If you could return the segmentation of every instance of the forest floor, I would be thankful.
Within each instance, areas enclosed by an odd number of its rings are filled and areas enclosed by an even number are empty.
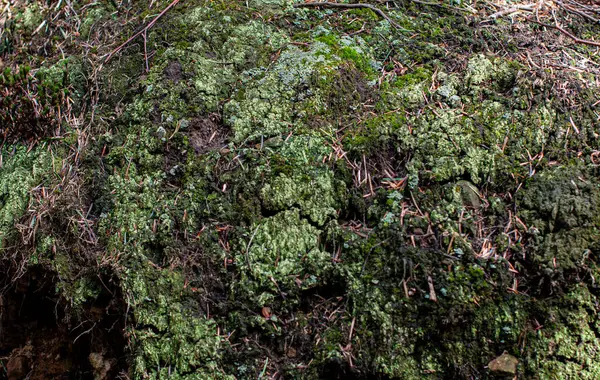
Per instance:
[[[0,12],[0,378],[188,379],[367,379],[600,378],[600,288],[598,284],[600,245],[600,4],[596,0],[435,2],[422,1],[304,2],[289,0],[150,0],[72,1],[2,0]]]

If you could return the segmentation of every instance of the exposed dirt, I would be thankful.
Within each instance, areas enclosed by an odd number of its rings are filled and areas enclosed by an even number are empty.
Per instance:
[[[183,72],[182,65],[177,61],[171,61],[167,66],[164,71],[166,78],[176,83],[178,83],[183,77]]]
[[[197,154],[201,154],[211,150],[223,147],[225,145],[230,134],[230,129],[222,123],[220,118],[217,114],[212,114],[205,117],[200,117],[192,119],[188,128],[187,134],[191,145]]]
[[[124,322],[122,306],[117,304],[107,290],[106,295],[101,295],[94,305],[85,305],[79,317],[74,317],[63,300],[55,294],[55,279],[40,269],[30,271],[0,296],[0,379],[67,379],[71,378],[86,379],[101,379],[116,378],[119,373],[126,369],[125,349],[126,345],[122,332]]]

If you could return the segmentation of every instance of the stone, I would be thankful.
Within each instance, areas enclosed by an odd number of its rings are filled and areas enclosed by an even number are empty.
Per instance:
[[[502,375],[515,375],[517,370],[518,360],[517,358],[505,352],[501,355],[493,360],[489,362],[488,367],[490,371],[495,374]]]

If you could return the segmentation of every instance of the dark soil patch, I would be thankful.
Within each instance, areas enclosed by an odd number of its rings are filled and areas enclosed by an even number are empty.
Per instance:
[[[343,117],[354,113],[351,111],[367,104],[371,104],[376,103],[377,95],[373,88],[368,84],[364,75],[359,71],[352,67],[346,66],[340,68],[333,82],[331,91],[328,97],[328,104],[334,115],[338,117]]]
[[[184,134],[188,139],[190,145],[194,150],[197,155],[203,154],[212,150],[220,149],[227,145],[228,138],[230,134],[230,129],[222,123],[219,115],[215,114],[211,114],[203,117],[197,117],[191,120]],[[167,144],[164,154],[165,160],[165,171],[168,175],[170,185],[177,187],[181,185],[184,172],[183,167],[187,159],[187,151],[180,149],[180,145],[173,145]]]
[[[337,379],[342,380],[386,380],[390,379],[388,376],[377,373],[361,373],[350,367],[349,363],[340,359],[332,359],[323,365],[320,371],[320,379],[329,379],[333,380]]]
[[[187,136],[191,145],[197,154],[201,154],[211,150],[223,147],[226,143],[231,131],[230,129],[221,122],[221,118],[217,114],[212,114],[205,117],[200,117],[192,119],[188,128]]]
[[[103,379],[114,378],[120,373],[128,371],[125,353],[126,342],[122,333],[124,321],[124,311],[123,304],[115,292],[117,287],[100,295],[93,304],[83,306],[84,310],[74,317],[63,299],[56,294],[56,279],[42,267],[27,273],[0,296],[0,379]],[[103,282],[110,283],[107,278]]]
[[[167,79],[174,82],[174,83],[178,83],[183,77],[183,69],[181,64],[177,61],[171,61],[164,70],[164,74]]]

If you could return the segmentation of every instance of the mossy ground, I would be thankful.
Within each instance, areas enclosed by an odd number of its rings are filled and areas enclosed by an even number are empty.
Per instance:
[[[99,343],[106,366],[92,346],[88,363],[76,369],[99,378],[121,374],[134,378],[449,378],[489,378],[488,362],[506,351],[519,359],[518,373],[525,378],[597,378],[598,242],[600,195],[598,176],[597,101],[590,76],[562,73],[556,78],[525,63],[501,22],[493,36],[472,20],[444,9],[422,11],[417,3],[388,12],[402,28],[395,28],[369,10],[294,9],[289,1],[212,2],[179,4],[146,33],[146,46],[138,39],[100,67],[99,58],[136,29],[124,20],[147,21],[159,12],[142,4],[77,4],[74,9],[13,6],[15,24],[4,31],[0,54],[13,57],[23,72],[12,67],[0,77],[12,102],[26,104],[21,113],[13,108],[0,162],[0,245],[7,281],[35,269],[49,272],[67,321],[84,321],[100,306],[100,314],[123,313],[112,328],[100,316],[81,339],[94,344],[90,334],[116,327],[126,348],[126,360]],[[35,51],[41,31],[61,42],[55,25],[34,33],[45,19],[50,23],[57,9],[78,14],[77,31],[65,41],[66,54],[58,59],[58,44]],[[45,103],[39,105],[22,94],[33,89]],[[28,52],[17,52],[22,37],[33,42]],[[91,49],[78,50],[76,42],[97,41]],[[564,82],[579,90],[566,99]]]

